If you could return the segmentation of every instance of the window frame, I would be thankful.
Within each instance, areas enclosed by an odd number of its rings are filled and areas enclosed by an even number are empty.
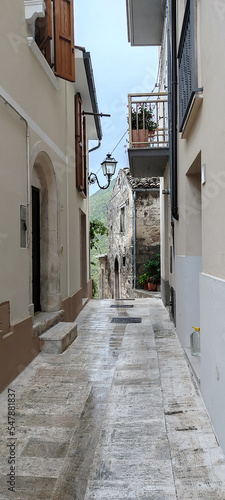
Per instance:
[[[75,82],[75,58],[74,31],[73,0],[46,0],[46,13],[45,17],[36,17],[35,26],[37,33],[35,36],[35,41],[39,49],[56,76],[72,82]],[[51,40],[54,47],[54,58],[52,58],[51,51]],[[39,33],[41,37],[40,44],[38,42],[38,37]]]
[[[194,97],[195,93],[202,89],[197,89],[197,64],[195,36],[195,17],[194,0],[187,0],[185,10],[179,45],[178,52],[179,86],[179,131],[182,132],[189,111]]]
[[[86,198],[87,194],[87,160],[86,137],[86,118],[82,112],[82,100],[80,94],[76,93],[74,97],[74,102],[75,124],[75,144],[76,178],[76,186],[81,196]]]
[[[125,206],[124,204],[121,208],[120,206],[120,233],[124,233],[125,231]]]

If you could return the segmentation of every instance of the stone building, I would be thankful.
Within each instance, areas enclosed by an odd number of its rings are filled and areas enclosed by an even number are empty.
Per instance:
[[[149,257],[153,256],[160,251],[160,217],[159,194],[159,178],[147,178],[139,179],[133,178],[130,174],[129,169],[121,169],[118,174],[108,207],[108,246],[107,255],[103,255],[99,256],[99,284],[100,298],[128,298],[134,296],[134,290],[138,285],[139,276],[145,271],[144,265]]]

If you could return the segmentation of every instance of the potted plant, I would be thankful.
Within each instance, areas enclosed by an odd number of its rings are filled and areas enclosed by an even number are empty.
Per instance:
[[[157,124],[154,120],[154,116],[152,108],[150,103],[141,104],[131,108],[131,115],[132,137],[132,141],[138,144],[134,144],[134,147],[138,147],[142,146],[143,147],[148,145],[148,137],[154,134],[157,128]]]
[[[149,274],[147,273],[145,273],[141,275],[140,276],[138,281],[140,282],[138,283],[144,286],[144,289],[148,289],[148,284]]]
[[[148,288],[153,291],[153,290],[157,290],[157,286],[160,282],[160,255],[159,253],[153,258],[151,258],[146,262],[145,267],[149,276]]]

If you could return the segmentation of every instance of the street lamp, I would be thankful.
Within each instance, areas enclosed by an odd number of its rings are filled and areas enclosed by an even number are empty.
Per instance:
[[[90,173],[88,179],[89,184],[94,184],[97,180],[97,183],[100,189],[106,189],[110,186],[111,178],[115,173],[117,162],[114,158],[112,158],[110,153],[108,153],[105,159],[101,164],[103,175],[107,177],[108,179],[107,184],[106,186],[102,186],[100,185],[96,174],[94,173]]]

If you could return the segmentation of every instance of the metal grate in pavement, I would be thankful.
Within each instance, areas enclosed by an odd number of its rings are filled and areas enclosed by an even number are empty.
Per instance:
[[[140,323],[142,322],[142,318],[138,317],[114,317],[116,318],[112,318],[111,323],[129,323]]]
[[[135,306],[133,305],[112,305],[109,307],[114,308],[132,308]]]

